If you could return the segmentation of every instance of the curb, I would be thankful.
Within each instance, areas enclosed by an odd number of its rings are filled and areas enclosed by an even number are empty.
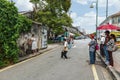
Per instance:
[[[35,54],[31,54],[26,56],[22,58],[22,57],[19,59],[17,63],[21,62],[26,60],[37,56],[44,53],[49,51],[55,48],[56,47],[60,46],[58,44],[57,46],[47,49],[40,50],[40,51]]]
[[[98,51],[96,52],[97,54],[105,65],[106,65],[107,70],[110,72],[113,77],[113,80],[120,80],[120,76],[112,66],[109,66],[105,64],[104,58],[100,55]]]

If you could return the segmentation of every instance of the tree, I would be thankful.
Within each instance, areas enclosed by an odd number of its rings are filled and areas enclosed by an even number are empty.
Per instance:
[[[14,5],[14,3],[10,3],[9,1],[5,0],[1,0],[0,3],[1,4],[0,7],[0,68],[9,64],[11,64],[17,62],[18,58],[19,49],[17,45],[17,41],[21,32],[26,31],[28,31],[30,27],[31,23],[32,22],[25,17],[18,14],[18,10],[17,9]]]
[[[37,4],[38,4],[40,0],[30,0],[30,2],[34,4],[35,11],[38,7]]]
[[[53,0],[55,1],[47,0],[43,0],[46,1],[47,4],[45,5],[44,3],[44,9],[43,7],[41,11],[41,9],[37,11],[39,12],[35,13],[34,14],[34,20],[42,23],[43,24],[48,26],[50,30],[48,32],[52,29],[55,33],[59,33],[60,31],[60,34],[63,30],[62,31],[62,26],[66,26],[70,27],[72,22],[72,20],[67,14],[68,11],[71,5],[71,0]],[[40,0],[37,4],[42,3],[44,2]],[[32,1],[37,1],[35,0],[34,0]]]

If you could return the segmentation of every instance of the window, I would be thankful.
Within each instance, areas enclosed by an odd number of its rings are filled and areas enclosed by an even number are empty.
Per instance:
[[[120,23],[120,15],[118,18],[118,23]]]
[[[115,22],[113,17],[112,20],[112,24],[116,23]]]
[[[113,19],[112,17],[112,24],[116,24],[118,20],[115,16]]]

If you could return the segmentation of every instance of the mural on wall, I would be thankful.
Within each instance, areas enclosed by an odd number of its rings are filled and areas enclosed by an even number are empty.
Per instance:
[[[47,46],[47,29],[46,31],[45,26],[43,26],[42,29],[43,30],[42,33],[42,48],[46,48]]]
[[[17,42],[18,44],[19,49],[20,47],[20,56],[25,56],[25,55],[37,52],[39,49],[43,48],[47,48],[47,31],[44,27],[43,29],[43,26],[37,24],[33,24],[33,27],[31,28],[31,32],[25,33],[21,33],[21,35],[18,40]]]

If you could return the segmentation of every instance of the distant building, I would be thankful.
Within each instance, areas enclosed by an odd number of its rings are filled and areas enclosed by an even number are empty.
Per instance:
[[[82,31],[81,33],[77,27],[69,27],[63,26],[64,30],[67,29],[69,33],[70,32],[72,34],[83,34]]]
[[[119,27],[120,27],[120,12],[119,12],[117,13],[116,13],[110,16],[103,21],[100,25],[106,24],[107,23],[115,25]]]
[[[120,27],[120,12],[118,12],[116,13],[112,15],[111,15],[104,20],[100,25],[103,25],[108,23],[116,26]],[[98,35],[99,35],[105,31],[106,30],[100,30]],[[114,31],[116,31],[115,29]]]

